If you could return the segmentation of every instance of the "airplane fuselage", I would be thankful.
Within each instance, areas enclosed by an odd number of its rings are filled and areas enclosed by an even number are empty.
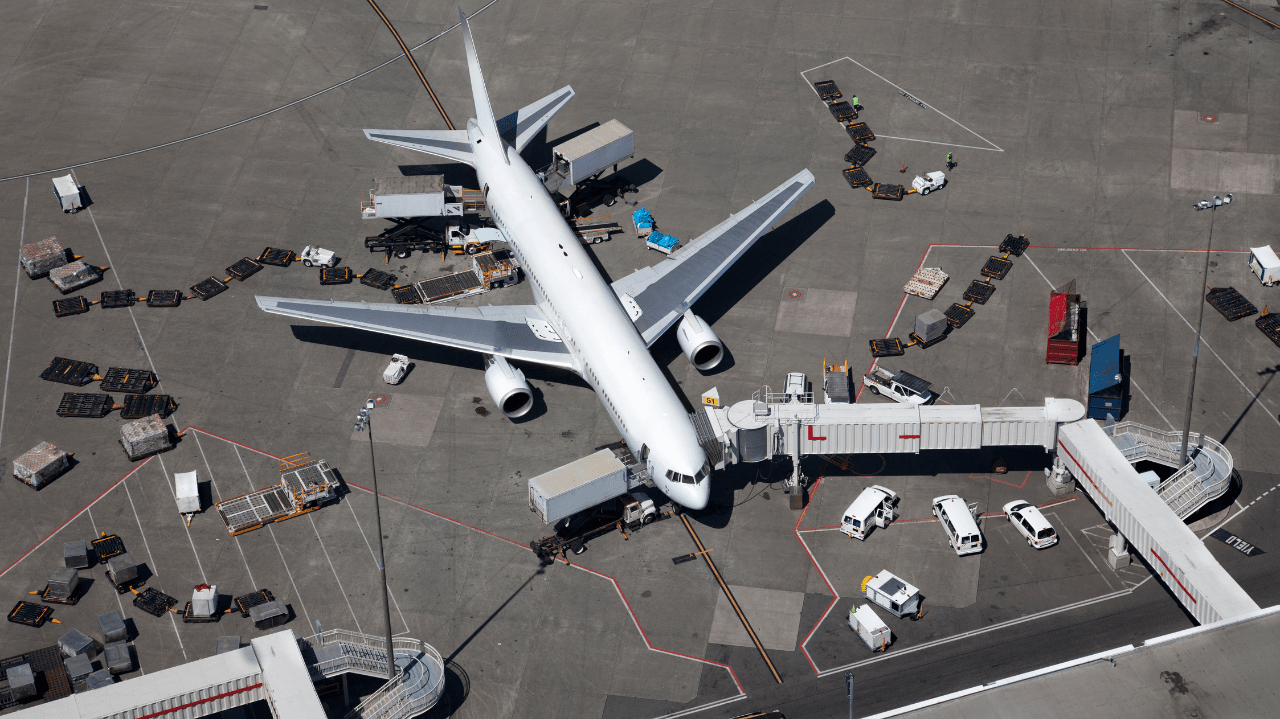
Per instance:
[[[682,506],[700,510],[708,503],[709,488],[707,460],[685,408],[654,361],[646,345],[612,288],[605,282],[539,179],[515,149],[482,133],[473,119],[467,129],[479,182],[492,217],[508,241],[531,284],[536,303],[575,359],[577,373],[595,389],[606,411],[633,453],[644,462],[657,487]]]

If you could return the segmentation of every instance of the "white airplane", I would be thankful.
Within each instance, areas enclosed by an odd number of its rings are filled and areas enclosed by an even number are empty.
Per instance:
[[[678,344],[698,370],[714,369],[724,357],[724,346],[711,328],[688,308],[815,183],[807,169],[657,264],[607,285],[542,184],[518,153],[575,94],[568,86],[508,116],[495,120],[465,13],[459,12],[477,118],[468,121],[466,131],[364,130],[367,138],[472,165],[494,221],[532,284],[535,306],[442,307],[257,297],[258,307],[267,312],[476,351],[485,354],[487,388],[504,415],[517,419],[533,407],[533,392],[522,374],[507,359],[559,367],[575,372],[594,388],[622,437],[661,491],[684,508],[701,509],[708,503],[711,468],[691,419],[647,349],[678,320]]]

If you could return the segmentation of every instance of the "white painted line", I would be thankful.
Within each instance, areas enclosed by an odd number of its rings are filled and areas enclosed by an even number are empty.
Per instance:
[[[180,513],[177,520],[182,525],[192,549],[197,566],[201,574],[203,584],[208,584],[208,580],[200,560],[200,554],[195,545],[190,532],[189,526]],[[170,491],[171,495],[174,499],[176,509],[176,492],[172,484],[169,482],[167,470],[164,464],[163,459],[159,454],[155,456],[159,460],[160,470],[166,486]]]
[[[153,576],[159,576],[154,559],[145,535],[137,510],[128,487],[127,479],[121,483],[124,487],[137,522],[140,534],[143,540],[148,556],[148,566]],[[172,622],[173,629],[183,655],[184,660],[189,660],[175,620],[173,619],[174,615],[170,611],[169,615]]]
[[[101,535],[97,527],[96,522],[93,518],[90,510],[85,510],[88,516],[93,530],[93,536],[96,538]],[[117,602],[122,618],[129,618],[121,598],[121,595],[117,594]]]
[[[349,508],[360,532],[365,541],[371,556],[374,561],[374,566],[378,567],[378,559],[355,513],[350,501],[345,502]],[[406,620],[401,610],[394,594],[388,584],[387,592],[396,608],[399,615],[406,629],[407,634],[410,630]]]
[[[333,574],[339,586],[341,592],[347,604],[356,625],[356,631],[363,634],[357,618],[348,596],[337,572],[333,564],[329,554],[311,514],[307,514],[311,523],[315,534]]]
[[[1194,334],[1195,328],[1176,308],[1138,265],[1132,259],[1125,250],[1121,250],[1122,253],[1156,291]],[[1200,342],[1214,354],[1214,355],[1253,400],[1258,400],[1257,395],[1244,384],[1232,369],[1201,335]],[[1269,413],[1266,415],[1280,426],[1280,419]]]
[[[206,465],[206,469],[209,475],[211,487],[218,496],[218,502],[222,502],[222,496],[217,486],[216,480],[210,466],[199,439],[199,431],[193,434],[199,450]],[[242,557],[250,582],[251,586],[259,588],[254,578],[239,538],[238,536],[232,535],[231,538],[236,545]]]
[[[5,376],[3,398],[0,402],[0,447],[2,442],[5,413],[7,406],[7,393],[9,381],[14,337],[16,324],[16,314],[23,271],[19,262],[15,283],[13,307],[11,321],[11,326]],[[30,179],[28,178],[26,184],[26,192],[24,199],[19,246],[25,245],[25,226],[28,204]]]
[[[1130,385],[1139,392],[1172,430],[1177,428],[1165,417],[1158,407],[1130,375]],[[1024,250],[1023,255],[1053,290],[1057,288],[1045,275]],[[1086,327],[1088,334],[1097,342],[1099,338],[1090,327]]]
[[[271,525],[267,525],[266,528],[271,536],[279,554],[294,591],[294,595],[297,599],[303,610],[304,616],[306,617],[308,627],[313,627],[314,623],[311,619],[305,605],[305,603],[298,589],[290,568],[286,560],[281,547],[274,533],[274,529]],[[236,445],[232,445],[246,478],[246,482],[255,489],[254,485]]]
[[[972,149],[1003,152],[1003,149],[994,143],[988,140],[961,123],[942,112],[935,107],[928,103],[924,103],[927,108],[937,113],[972,134],[992,147],[973,147],[967,146],[953,145],[959,147],[968,147]],[[855,64],[901,92],[910,95],[919,99],[916,95],[909,93],[903,88],[888,80],[882,76],[848,56],[836,60],[800,73],[808,85],[812,89],[812,84],[807,79],[806,74],[811,71],[843,60],[847,60]],[[897,137],[892,139],[921,142],[927,142],[929,141],[914,140],[910,138],[903,138]],[[933,142],[929,144],[949,144]],[[920,102],[925,102],[921,98]],[[814,89],[815,94],[818,92]]]

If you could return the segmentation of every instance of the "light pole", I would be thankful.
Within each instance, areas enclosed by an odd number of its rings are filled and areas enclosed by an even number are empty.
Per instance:
[[[1197,212],[1208,208],[1211,212],[1211,217],[1208,242],[1206,250],[1201,293],[1200,293],[1199,316],[1196,331],[1196,339],[1193,351],[1191,370],[1188,392],[1186,415],[1180,455],[1179,467],[1185,466],[1187,459],[1190,428],[1193,411],[1193,398],[1204,311],[1205,297],[1207,290],[1207,278],[1212,242],[1213,223],[1217,207],[1231,203],[1233,199],[1233,194],[1227,194],[1225,198],[1215,195],[1212,200],[1202,200],[1193,206]]]
[[[372,478],[372,486],[375,502],[375,511],[378,548],[378,563],[381,574],[386,640],[386,648],[388,656],[388,681],[394,680],[396,675],[389,608],[389,601],[387,585],[383,533],[380,514],[380,505],[377,482],[372,432],[371,413],[375,406],[374,399],[368,399],[360,411],[355,421],[355,429],[360,432],[368,428]]]
[[[846,691],[849,703],[849,719],[853,719],[853,673],[846,671],[844,675],[846,680]]]

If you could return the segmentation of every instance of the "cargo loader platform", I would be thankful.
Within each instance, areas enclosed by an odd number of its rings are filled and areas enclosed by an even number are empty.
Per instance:
[[[215,507],[231,535],[235,536],[264,526],[268,523],[281,521],[313,511],[335,496],[340,485],[333,471],[324,460],[312,460],[304,454],[282,460],[281,483],[217,503]]]

